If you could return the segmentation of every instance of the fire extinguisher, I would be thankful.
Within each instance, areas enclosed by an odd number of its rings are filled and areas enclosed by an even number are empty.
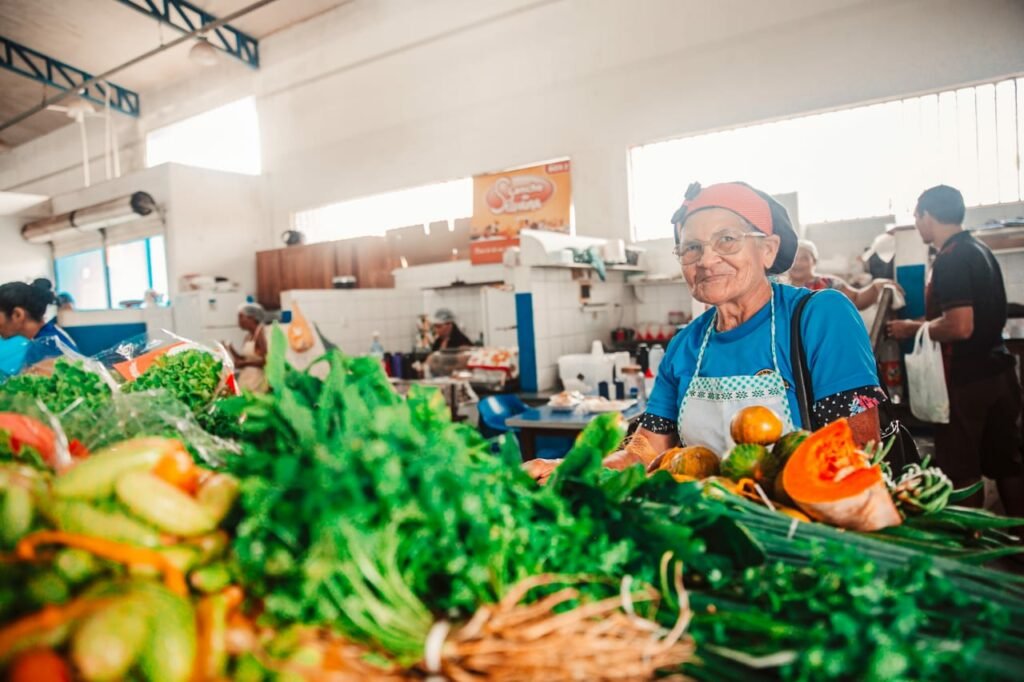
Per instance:
[[[900,404],[904,402],[905,393],[902,363],[898,344],[890,339],[880,345],[878,355],[878,365],[883,386],[893,404]]]

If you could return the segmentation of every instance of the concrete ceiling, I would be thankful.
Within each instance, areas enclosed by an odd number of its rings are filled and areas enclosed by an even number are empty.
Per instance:
[[[97,74],[128,61],[180,36],[179,31],[114,0],[0,0],[0,35],[90,73]],[[142,112],[146,110],[146,93],[180,80],[198,75],[203,67],[187,59],[190,43],[184,43],[119,73],[111,79],[114,83],[140,93]],[[259,40],[341,4],[343,0],[278,0],[230,23]],[[0,121],[5,121],[31,108],[58,91],[8,70],[0,70]],[[44,111],[0,132],[0,141],[12,148],[72,122],[63,113]],[[219,18],[250,5],[253,0],[190,0],[193,4]],[[222,52],[222,57],[244,71],[249,67]]]

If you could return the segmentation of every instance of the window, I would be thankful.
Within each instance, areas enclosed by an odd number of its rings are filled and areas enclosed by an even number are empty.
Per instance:
[[[55,269],[58,291],[69,293],[73,297],[76,308],[89,310],[94,309],[105,309],[109,307],[108,303],[102,249],[96,249],[56,259]]]
[[[966,88],[641,146],[630,150],[631,219],[637,240],[670,237],[668,220],[682,200],[687,185],[695,179],[704,184],[741,179],[771,194],[798,192],[801,222],[810,223],[889,215],[908,220],[920,191],[942,182],[960,188],[969,206],[1013,202],[1024,199],[1024,177],[1019,160],[1024,156],[1024,77]]]
[[[296,213],[293,218],[293,227],[306,234],[307,242],[312,243],[367,236],[382,236],[389,229],[469,217],[473,210],[473,185],[471,177],[458,180],[387,193],[346,201]]]
[[[128,242],[107,247],[107,257],[105,265],[101,248],[55,259],[55,268],[58,290],[72,295],[77,309],[92,310],[124,307],[122,302],[143,300],[146,290],[152,289],[163,294],[168,294],[168,284],[164,236],[154,237]]]
[[[256,175],[261,173],[261,161],[259,131],[255,100],[249,97],[150,132],[146,139],[146,166],[150,167],[164,163],[171,162],[217,170]]]

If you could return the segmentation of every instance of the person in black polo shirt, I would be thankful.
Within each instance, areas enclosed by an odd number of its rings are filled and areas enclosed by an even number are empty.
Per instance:
[[[936,426],[936,462],[959,487],[975,483],[983,475],[995,480],[1007,515],[1024,517],[1024,469],[1021,462],[1021,433],[1016,422],[1021,413],[1022,395],[1013,360],[1001,337],[1007,318],[1007,299],[1000,267],[990,250],[961,227],[965,213],[964,199],[957,189],[941,184],[925,191],[919,198],[915,212],[916,226],[924,241],[938,250],[926,290],[926,316],[929,322],[900,320],[888,322],[888,333],[896,339],[912,338],[923,323],[929,325],[929,336],[943,345],[950,405],[950,423]],[[969,502],[980,505],[981,494]]]

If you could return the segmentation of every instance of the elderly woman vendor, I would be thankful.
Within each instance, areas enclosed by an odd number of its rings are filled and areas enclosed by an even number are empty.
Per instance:
[[[712,307],[673,337],[661,364],[654,387],[638,429],[659,453],[680,444],[707,446],[721,457],[732,447],[730,420],[742,407],[761,404],[773,410],[783,421],[785,432],[802,427],[790,358],[790,329],[794,309],[809,290],[773,282],[768,276],[785,272],[792,264],[798,240],[785,209],[771,197],[740,182],[708,186],[690,185],[684,203],[672,218],[682,271],[694,298]],[[841,417],[848,417],[856,439],[862,444],[879,437],[878,403],[886,399],[878,384],[875,360],[864,324],[851,301],[837,290],[819,292],[805,307],[799,325],[811,380],[813,428]],[[637,462],[633,454],[621,451],[607,457],[606,466],[621,468]],[[544,480],[557,460],[528,466],[531,475]]]

